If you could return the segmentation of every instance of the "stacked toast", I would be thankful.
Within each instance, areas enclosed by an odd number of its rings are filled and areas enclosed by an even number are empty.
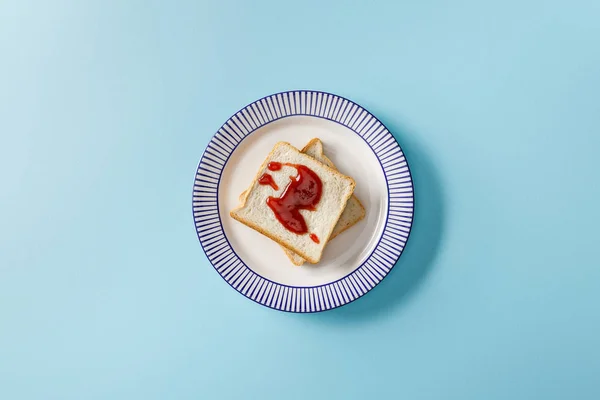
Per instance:
[[[359,222],[365,215],[365,209],[357,197],[353,194],[356,184],[352,178],[339,172],[325,154],[323,144],[320,139],[314,138],[301,151],[285,141],[277,143],[262,164],[250,186],[240,196],[240,206],[230,212],[230,216],[278,243],[293,264],[299,266],[306,262],[315,264],[319,262],[329,241]]]

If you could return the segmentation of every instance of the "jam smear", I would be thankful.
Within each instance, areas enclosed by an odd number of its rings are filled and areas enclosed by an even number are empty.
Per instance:
[[[297,177],[290,176],[290,182],[284,190],[279,198],[271,196],[267,198],[267,204],[272,210],[279,221],[284,227],[290,231],[300,235],[308,233],[308,229],[306,223],[299,210],[309,210],[314,211],[322,195],[322,182],[316,173],[304,165],[285,164],[296,168],[298,172]],[[282,163],[276,163],[280,168]],[[310,237],[313,241],[316,239]]]
[[[282,168],[282,164],[278,162],[269,162],[267,168],[272,171],[277,171],[281,169]]]
[[[258,179],[258,183],[262,185],[270,185],[274,190],[278,190],[279,189],[273,178],[270,174],[266,173],[265,173]]]
[[[320,242],[320,241],[317,235],[313,233],[312,232],[309,236],[311,240],[317,244],[321,243]]]

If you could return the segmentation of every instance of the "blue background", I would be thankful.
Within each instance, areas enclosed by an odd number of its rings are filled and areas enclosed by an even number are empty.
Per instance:
[[[600,1],[374,1],[362,4],[338,1],[61,1],[2,1],[0,14],[0,398],[5,399],[452,399],[600,399],[600,300],[598,151],[600,147]],[[258,306],[232,290],[208,264],[195,235],[191,213],[191,192],[195,167],[212,133],[237,109],[264,95],[287,89],[320,89],[346,96],[371,110],[393,131],[406,152],[415,179],[417,208],[413,233],[399,264],[382,284],[361,300],[335,311],[314,315],[290,315]]]

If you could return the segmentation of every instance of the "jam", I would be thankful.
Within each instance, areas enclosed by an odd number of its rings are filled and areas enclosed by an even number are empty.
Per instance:
[[[320,241],[317,235],[313,233],[312,232],[309,236],[311,240],[317,244],[321,243],[320,242]]]
[[[270,185],[274,190],[278,190],[278,187],[273,178],[270,174],[266,173],[265,173],[258,179],[258,183],[262,185]]]
[[[267,198],[267,204],[272,210],[279,221],[286,229],[299,235],[308,233],[308,229],[305,221],[299,211],[302,210],[309,210],[314,211],[322,195],[322,182],[316,173],[304,165],[284,164],[297,168],[298,174],[294,177],[290,176],[290,182],[278,198],[271,196]],[[274,168],[281,168],[281,163],[270,162],[268,166],[269,169]],[[318,238],[316,234],[312,240],[318,243]],[[265,173],[261,179],[266,175],[271,176]]]
[[[269,162],[267,168],[272,171],[277,171],[281,169],[282,168],[282,164],[278,162]]]

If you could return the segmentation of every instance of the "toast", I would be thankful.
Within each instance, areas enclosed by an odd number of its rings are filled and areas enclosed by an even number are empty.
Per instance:
[[[346,207],[342,213],[333,231],[329,240],[331,240],[341,233],[357,223],[365,217],[365,210],[362,204],[357,197],[353,194],[347,203]],[[327,165],[332,168],[336,169],[333,163],[324,153],[323,144],[320,139],[315,138],[310,141],[307,144],[301,151],[306,154]],[[301,266],[305,261],[302,257],[282,246],[284,251],[292,263],[297,266]],[[245,191],[240,194],[240,201],[241,203],[246,193]]]
[[[355,188],[355,183],[353,179],[303,153],[288,143],[282,142],[276,144],[261,166],[255,178],[242,199],[242,205],[230,212],[230,216],[270,238],[285,248],[298,255],[310,263],[317,263],[321,258],[324,248],[328,241]],[[316,175],[322,183],[322,193],[319,201],[315,205],[314,210],[300,209],[299,213],[306,225],[307,232],[303,234],[294,233],[283,225],[276,217],[274,212],[267,203],[268,198],[279,198],[291,182],[300,173],[298,168],[290,165],[304,166]],[[259,178],[265,174],[270,174],[274,183],[274,187],[259,183]],[[282,163],[281,169],[273,172],[266,168],[270,162]]]

